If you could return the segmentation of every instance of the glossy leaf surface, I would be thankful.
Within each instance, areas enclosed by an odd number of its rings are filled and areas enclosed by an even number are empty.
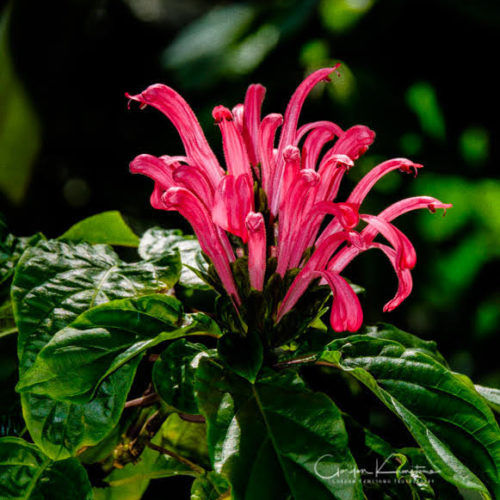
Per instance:
[[[102,245],[72,244],[55,241],[44,241],[26,251],[18,264],[13,283],[12,297],[16,322],[19,330],[18,345],[21,378],[33,364],[38,354],[58,331],[66,327],[80,314],[93,306],[115,299],[145,294],[170,287],[176,282],[180,268],[177,254],[171,254],[155,262],[123,263],[110,248]],[[136,369],[135,362],[124,366],[101,384],[92,400],[86,405],[57,401],[45,396],[27,393],[22,395],[23,412],[30,435],[38,446],[52,459],[61,459],[75,454],[81,447],[95,444],[106,436],[119,418]]]
[[[187,413],[194,414],[198,413],[198,409],[194,392],[194,375],[201,358],[207,355],[207,348],[201,344],[190,343],[183,339],[175,342],[170,345],[161,353],[160,357],[154,365],[152,377],[155,388],[160,397],[168,404],[181,411]]]
[[[299,378],[292,373],[275,374],[271,372],[254,384],[228,372],[210,358],[202,359],[197,374],[197,395],[202,412],[207,420],[209,449],[215,470],[229,479],[234,500],[256,498],[263,500],[292,497],[298,499],[359,499],[363,498],[354,460],[348,448],[346,431],[338,408],[325,395],[307,390]]]
[[[119,211],[107,211],[89,217],[76,223],[63,234],[59,239],[77,242],[85,242],[93,244],[105,244],[130,247],[137,247],[139,243],[139,238],[125,222]]]
[[[486,495],[485,483],[493,494],[499,494],[500,444],[500,431],[492,413],[468,379],[456,375],[439,362],[434,346],[407,334],[403,335],[397,329],[392,333],[387,325],[379,332],[373,328],[368,335],[353,335],[329,344],[320,359],[349,373],[370,389],[383,403],[401,419],[425,453],[432,467],[446,479],[459,487],[476,490]]]
[[[146,350],[162,342],[188,335],[203,334],[217,335],[218,329],[214,322],[207,316],[200,313],[185,316],[181,302],[173,297],[158,294],[145,296],[135,299],[123,299],[109,302],[86,311],[67,327],[59,331],[39,353],[33,365],[23,375],[17,387],[18,391],[26,391],[36,394],[45,394],[55,399],[65,399],[82,402],[88,401],[105,378]]]
[[[34,445],[28,443],[20,438],[7,437],[0,439],[0,498],[15,500],[38,500],[42,499],[63,500],[70,498],[76,500],[91,500],[93,497],[90,483],[85,470],[77,460],[73,458],[55,462],[48,458]]]

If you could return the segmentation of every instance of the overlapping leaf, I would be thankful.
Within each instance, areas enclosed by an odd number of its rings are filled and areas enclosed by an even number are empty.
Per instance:
[[[368,335],[353,335],[330,343],[320,357],[320,361],[331,364],[351,374],[370,389],[382,402],[402,420],[425,453],[431,465],[447,480],[460,487],[476,490],[487,496],[486,484],[493,496],[500,494],[500,431],[492,413],[485,402],[474,389],[473,385],[465,377],[456,375],[440,362],[434,344],[426,343],[408,334],[387,326],[381,330],[371,329]]]
[[[91,500],[93,497],[90,483],[85,470],[77,460],[73,458],[55,462],[48,458],[34,445],[28,443],[20,438],[7,437],[0,439],[0,498],[15,500],[37,500],[41,499],[64,500],[70,498],[76,500]]]
[[[109,302],[85,311],[67,327],[57,332],[39,353],[34,363],[23,375],[17,387],[19,391],[42,395],[47,395],[54,399],[75,401],[83,403],[90,400],[101,383],[111,374],[146,350],[162,342],[193,334],[207,334],[216,336],[218,332],[217,325],[207,316],[200,313],[192,314],[184,314],[182,304],[174,297],[156,294],[144,296],[136,299],[122,299]]]
[[[205,358],[200,361],[196,385],[199,407],[207,420],[209,449],[215,470],[227,478],[231,484],[231,495],[235,500],[257,498],[262,500],[293,497],[298,500],[315,499],[359,499],[363,498],[356,466],[348,448],[346,431],[338,408],[325,395],[308,391],[294,374],[284,373],[280,375],[270,373],[254,384],[226,371],[212,359]]]
[[[13,282],[12,297],[16,322],[19,330],[18,345],[21,378],[33,364],[38,354],[58,331],[66,327],[80,314],[91,307],[111,300],[146,294],[171,287],[177,280],[180,270],[178,253],[171,253],[155,261],[145,261],[133,264],[123,263],[111,248],[102,245],[72,244],[56,241],[44,241],[25,252],[18,265]],[[31,436],[35,442],[50,458],[61,459],[75,454],[81,447],[95,444],[106,436],[119,419],[137,364],[137,358],[112,374],[100,385],[93,399],[86,405],[57,401],[45,396],[28,393],[22,395],[23,412]]]

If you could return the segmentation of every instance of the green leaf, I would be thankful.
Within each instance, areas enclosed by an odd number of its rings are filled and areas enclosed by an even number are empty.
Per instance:
[[[224,362],[232,371],[251,382],[254,383],[263,363],[263,348],[262,343],[256,331],[252,329],[245,335],[234,332],[229,332],[219,339],[217,348],[220,356]]]
[[[25,252],[20,260],[13,280],[12,299],[18,331],[18,350],[21,378],[33,364],[38,354],[57,332],[67,326],[80,314],[91,307],[116,299],[145,294],[171,287],[178,277],[179,261],[177,254],[172,254],[154,262],[123,263],[112,249],[104,245],[70,244],[58,241],[43,241]],[[33,440],[52,459],[61,459],[73,455],[82,447],[94,445],[103,439],[118,421],[136,369],[136,361],[122,367],[101,384],[92,401],[86,405],[57,401],[45,396],[23,393],[21,398],[27,427]]]
[[[16,237],[10,234],[7,235],[0,243],[0,285],[6,283],[12,276],[18,261],[21,256],[26,249],[37,244],[41,240],[45,238],[41,233],[37,233],[28,237]]]
[[[208,355],[205,345],[188,342],[184,339],[181,339],[168,346],[161,354],[159,359],[154,363],[152,377],[156,391],[159,395],[166,403],[183,412],[191,414],[197,414],[198,410],[194,392],[194,374],[202,357]]]
[[[270,373],[254,384],[226,371],[211,358],[203,358],[196,374],[196,387],[199,406],[207,421],[209,450],[215,471],[227,477],[232,487],[232,496],[235,500],[257,498],[263,500],[281,498],[348,499],[363,499],[362,491],[356,466],[347,445],[348,439],[339,409],[324,394],[309,392],[298,377],[292,373],[284,372],[280,374]]]
[[[93,498],[91,487],[86,471],[76,459],[70,458],[66,460],[55,462],[48,458],[34,445],[28,443],[20,438],[7,437],[0,439],[0,498],[15,500],[37,500],[41,499],[60,500],[65,500],[69,498],[77,500],[89,500]]]
[[[13,314],[12,305],[10,301],[5,301],[0,307],[0,339],[7,336],[17,332],[17,326],[16,326]]]
[[[167,419],[161,429],[161,446],[166,449],[174,452],[183,457],[204,468],[209,468],[210,464],[206,434],[206,425],[202,422],[193,422],[182,419],[177,413],[173,413]]]
[[[196,288],[206,290],[211,290],[211,287],[204,282],[191,268],[197,269],[203,260],[200,261],[199,257],[202,252],[198,241],[194,236],[188,235],[183,235],[182,231],[178,230],[168,230],[155,227],[146,231],[140,240],[139,249],[139,255],[144,259],[158,258],[178,248],[181,257],[182,265],[181,275],[178,283],[185,288]],[[202,270],[206,272],[208,266],[205,262]]]
[[[139,238],[125,222],[119,211],[109,211],[91,216],[77,223],[67,230],[59,239],[77,242],[85,242],[93,244],[105,244],[130,247],[137,247],[139,244]]]
[[[319,359],[349,373],[369,388],[383,403],[401,419],[425,453],[430,464],[443,478],[459,487],[476,490],[486,496],[488,494],[483,482],[497,495],[500,490],[499,472],[500,466],[500,431],[492,413],[468,379],[456,375],[436,359],[434,350],[431,345],[425,346],[415,340],[408,346],[391,338],[399,338],[407,343],[409,333],[401,338],[399,330],[390,336],[386,325],[380,337],[373,329],[370,335],[356,335],[333,341],[327,347]]]
[[[180,301],[173,297],[156,294],[133,299],[121,299],[97,306],[83,313],[67,327],[57,332],[39,353],[34,363],[21,377],[17,387],[17,391],[27,391],[34,394],[47,395],[54,399],[69,400],[82,403],[90,400],[101,383],[111,374],[146,350],[162,342],[189,335],[217,335],[218,329],[216,324],[207,316],[200,313],[185,315]]]
[[[32,168],[41,144],[41,135],[40,124],[26,91],[16,75],[10,54],[9,43],[8,24],[10,16],[10,9],[4,9],[4,13],[0,21],[0,161],[0,190],[11,202],[18,204],[22,202],[29,184]]]
[[[220,475],[212,471],[203,476],[196,478],[191,487],[191,495],[190,500],[218,500],[222,495],[228,491],[229,487],[229,483]]]
[[[475,385],[476,390],[486,401],[491,408],[498,413],[500,413],[500,390],[493,388],[479,385]]]

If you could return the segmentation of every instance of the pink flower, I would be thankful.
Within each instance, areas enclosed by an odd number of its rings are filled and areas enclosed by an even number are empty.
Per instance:
[[[140,94],[128,97],[144,106],[150,105],[162,111],[178,130],[185,148],[185,155],[157,157],[139,154],[130,165],[131,172],[145,174],[156,183],[150,200],[153,207],[165,210],[177,210],[190,222],[206,255],[210,258],[223,286],[237,308],[245,298],[235,282],[230,266],[236,255],[248,257],[248,280],[252,289],[262,292],[266,286],[265,279],[269,258],[277,257],[276,273],[284,278],[291,269],[300,269],[273,315],[277,324],[289,313],[314,280],[329,285],[334,295],[330,319],[334,331],[357,331],[363,320],[360,303],[352,288],[340,274],[354,257],[369,249],[380,249],[388,258],[398,278],[399,284],[395,297],[385,305],[384,311],[391,311],[408,296],[412,288],[411,269],[416,265],[416,252],[410,240],[391,223],[398,216],[415,209],[426,208],[431,210],[452,207],[432,197],[422,196],[398,201],[376,216],[358,212],[367,194],[379,179],[393,170],[416,174],[421,166],[403,158],[388,160],[375,167],[361,179],[345,202],[335,201],[343,177],[373,142],[375,135],[368,127],[357,125],[345,130],[330,121],[311,122],[298,127],[301,109],[308,94],[317,83],[328,80],[335,67],[319,70],[308,76],[293,94],[284,115],[270,114],[260,118],[265,89],[260,85],[250,85],[243,104],[238,104],[231,110],[223,106],[215,106],[212,115],[221,132],[226,169],[222,168],[210,147],[193,112],[184,99],[171,88],[160,84],[152,85]],[[262,206],[259,190],[264,191],[268,207]],[[355,231],[361,219],[367,224],[363,230]],[[378,234],[386,239],[388,244],[374,241]],[[329,224],[324,225],[325,217],[329,217]]]

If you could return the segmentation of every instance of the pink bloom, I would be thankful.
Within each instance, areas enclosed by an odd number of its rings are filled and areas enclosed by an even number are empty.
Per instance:
[[[309,92],[319,81],[327,81],[335,67],[319,70],[308,76],[293,94],[284,115],[269,114],[260,119],[266,89],[258,84],[249,86],[243,103],[233,107],[215,106],[212,115],[221,132],[226,169],[222,168],[210,147],[191,108],[174,90],[164,85],[153,85],[140,94],[128,97],[144,106],[151,105],[164,113],[179,131],[186,155],[157,157],[139,154],[130,165],[131,172],[145,174],[155,182],[151,202],[154,208],[179,211],[191,224],[206,255],[210,258],[224,288],[237,308],[245,300],[244,291],[235,284],[230,265],[237,256],[248,256],[248,279],[252,290],[264,291],[268,258],[277,258],[276,273],[284,279],[292,269],[300,269],[273,314],[277,324],[293,308],[312,282],[318,281],[329,286],[334,294],[330,322],[335,331],[356,331],[361,327],[363,315],[359,301],[352,288],[340,274],[354,257],[370,249],[380,249],[391,262],[399,281],[397,293],[383,308],[390,312],[408,296],[412,288],[411,269],[416,265],[416,252],[407,236],[392,224],[393,219],[411,210],[428,208],[432,211],[452,206],[426,196],[410,198],[395,203],[376,216],[358,212],[372,186],[382,177],[393,170],[416,173],[421,166],[403,158],[388,160],[375,167],[361,179],[345,202],[336,200],[342,178],[373,142],[375,133],[365,126],[357,125],[345,130],[330,121],[317,121],[298,127],[301,109]],[[263,190],[267,198],[267,207],[261,207],[262,201],[256,194],[255,187]],[[360,219],[368,224],[362,231],[355,231]],[[374,241],[379,234],[387,240],[388,245]],[[331,219],[325,228],[325,216]],[[256,212],[256,205],[264,212]],[[237,237],[229,238],[227,232]]]

